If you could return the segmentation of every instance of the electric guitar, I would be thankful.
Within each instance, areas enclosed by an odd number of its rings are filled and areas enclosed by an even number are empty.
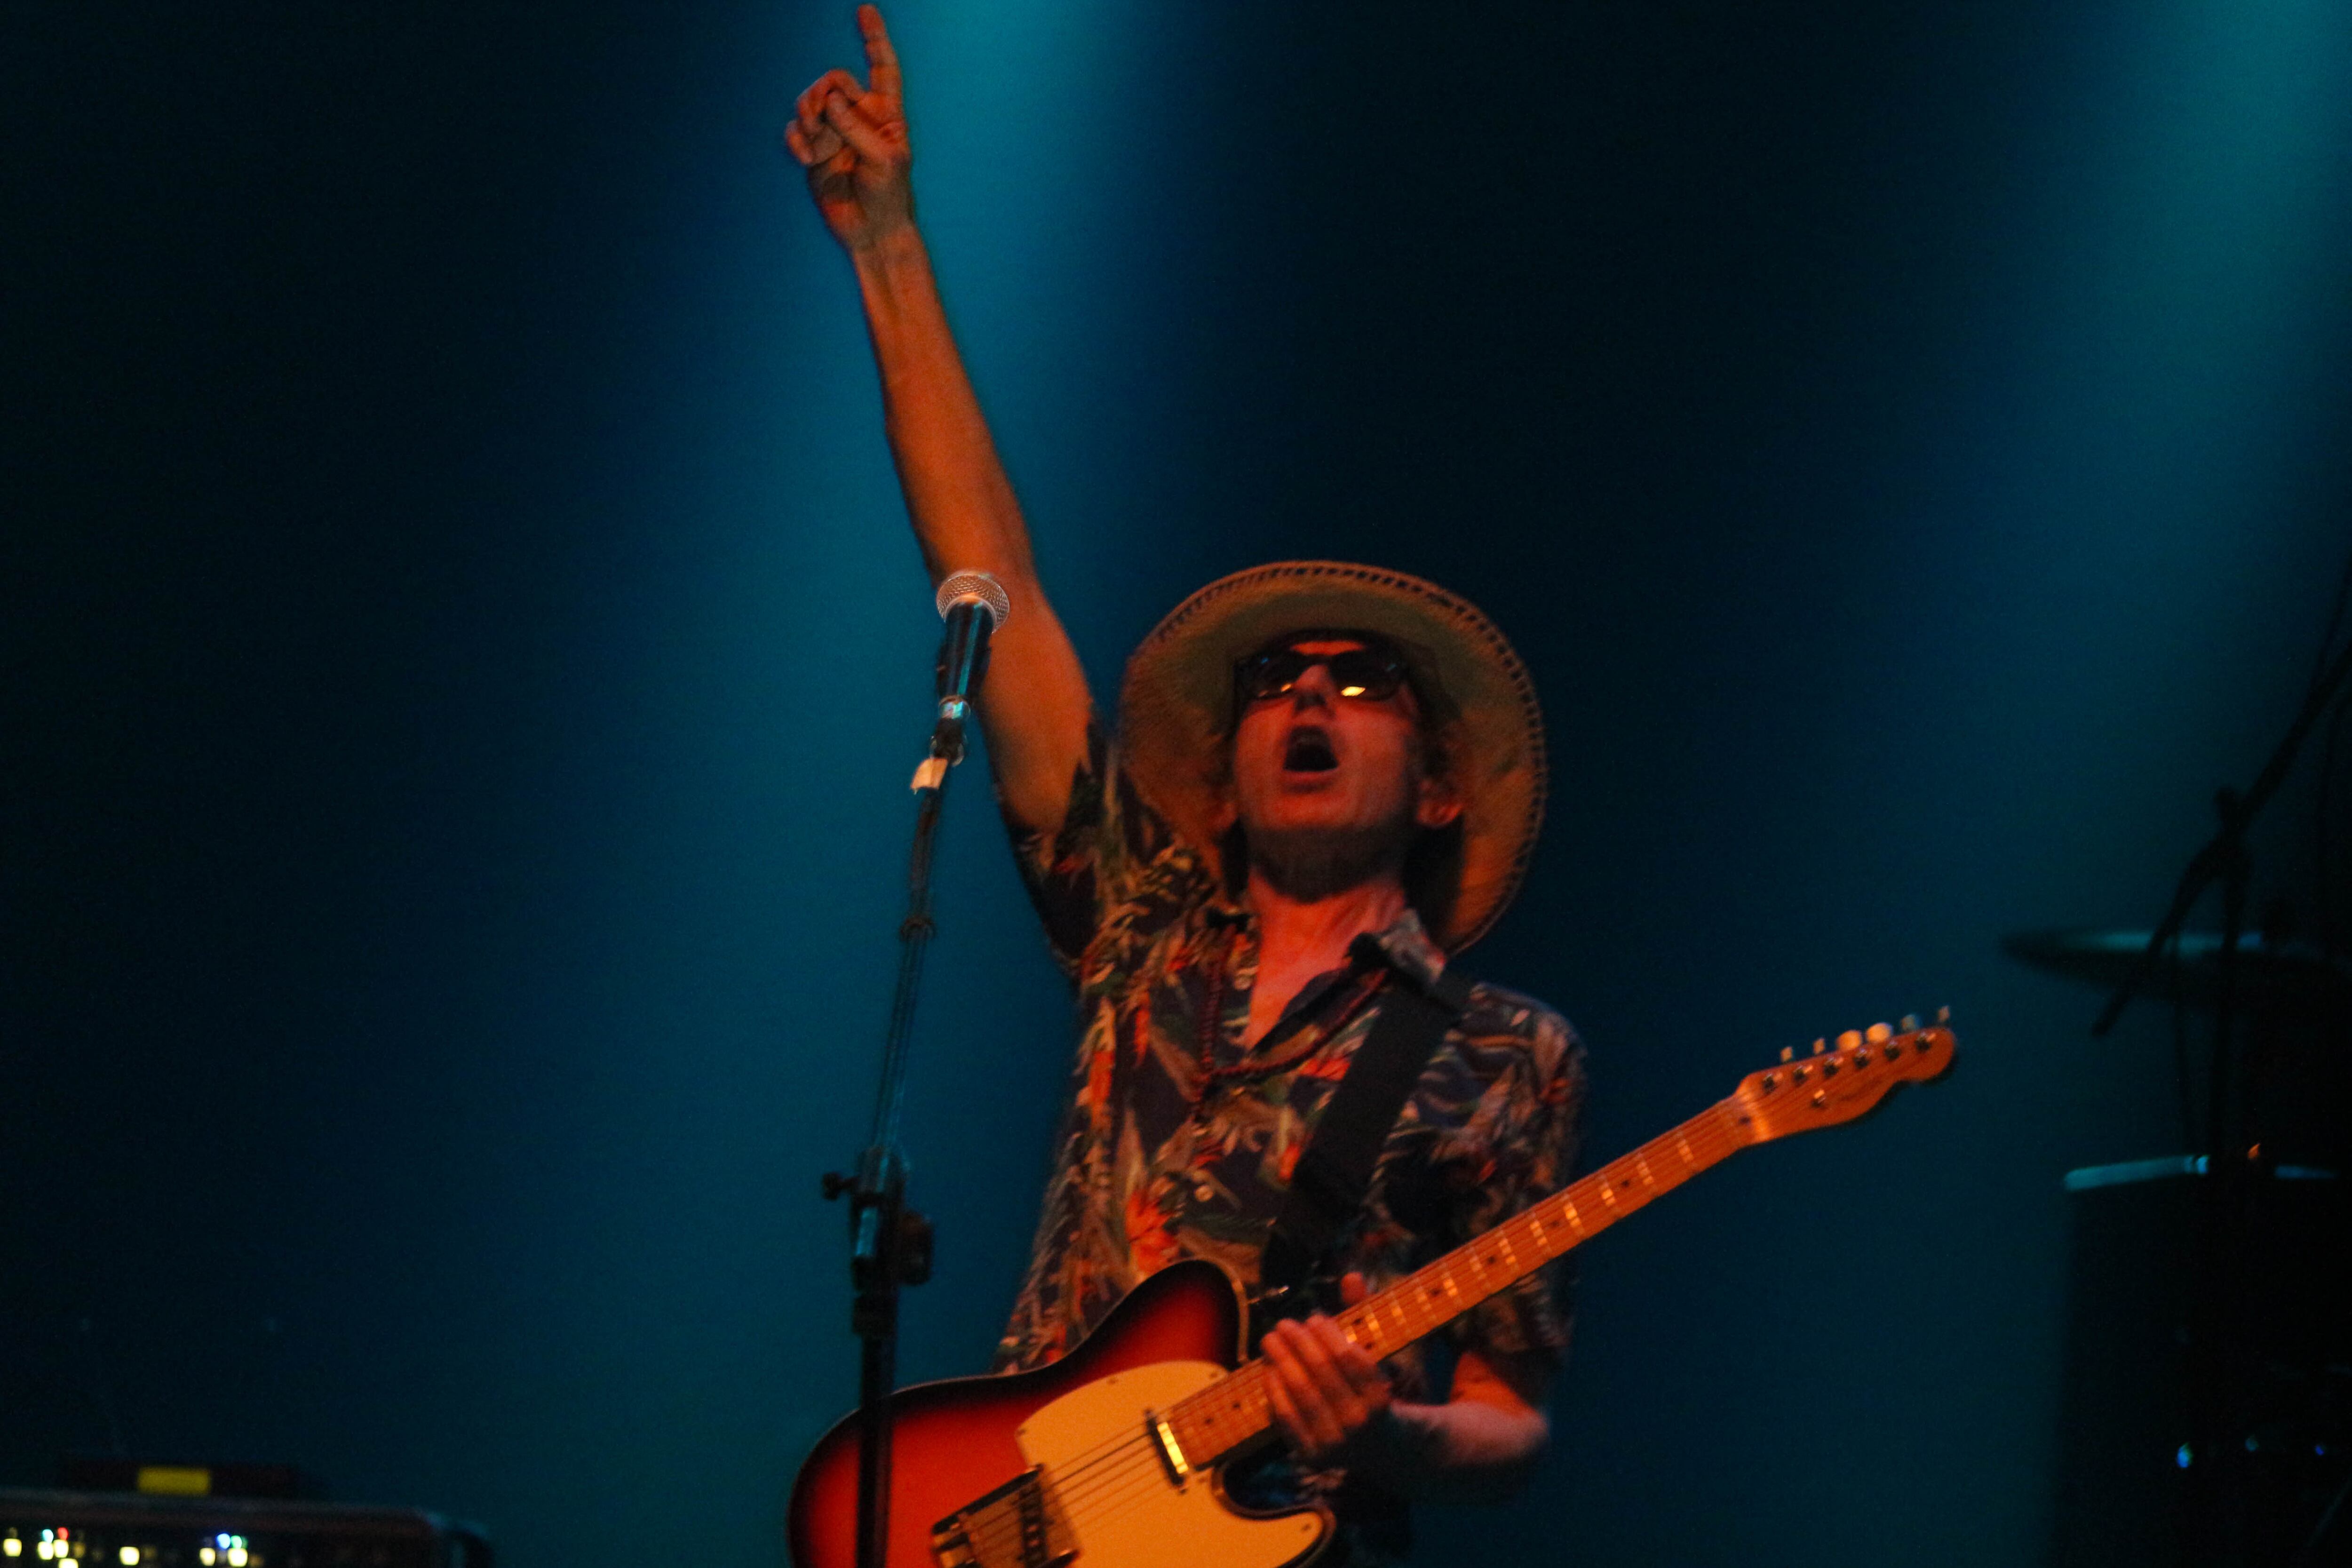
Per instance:
[[[1317,1556],[1334,1524],[1321,1504],[1274,1515],[1243,1512],[1223,1495],[1218,1468],[1276,1441],[1264,1363],[1245,1360],[1245,1307],[1238,1284],[1218,1265],[1196,1258],[1168,1267],[1139,1285],[1088,1337],[1061,1360],[1031,1373],[943,1381],[898,1391],[890,1398],[891,1476],[887,1568],[1288,1568]],[[1936,1079],[1951,1064],[1956,1042],[1942,1016],[1931,1027],[1875,1026],[1746,1077],[1732,1095],[1333,1319],[1375,1361],[1413,1342],[1691,1177],[1748,1146],[1861,1118],[1901,1082]],[[797,1568],[855,1568],[859,1423],[854,1412],[822,1437],[796,1479],[788,1513],[789,1547]]]

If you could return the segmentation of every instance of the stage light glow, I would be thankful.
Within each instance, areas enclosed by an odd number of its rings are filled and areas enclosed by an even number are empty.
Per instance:
[[[200,1549],[198,1555],[200,1563],[205,1568],[213,1568],[217,1560],[217,1553],[213,1546],[208,1545]]]
[[[118,1554],[119,1561],[128,1568],[133,1568],[141,1562],[141,1552],[137,1547],[126,1545],[121,1548]]]
[[[230,1568],[246,1568],[248,1559],[247,1550],[240,1544],[230,1548],[226,1556]]]

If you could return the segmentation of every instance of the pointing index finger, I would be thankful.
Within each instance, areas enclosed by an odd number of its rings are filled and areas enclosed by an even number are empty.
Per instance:
[[[869,68],[870,91],[887,98],[894,105],[902,100],[902,81],[898,60],[877,7],[870,3],[858,6],[856,16]]]

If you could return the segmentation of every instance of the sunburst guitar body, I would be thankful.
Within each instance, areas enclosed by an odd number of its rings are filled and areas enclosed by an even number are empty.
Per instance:
[[[890,1568],[1098,1562],[1124,1568],[1276,1568],[1312,1558],[1332,1528],[1319,1508],[1269,1518],[1244,1513],[1225,1500],[1213,1469],[1180,1479],[1170,1468],[1143,1413],[1168,1410],[1228,1375],[1240,1363],[1245,1315],[1233,1277],[1213,1263],[1191,1259],[1165,1268],[1134,1289],[1091,1335],[1063,1359],[1038,1372],[932,1383],[893,1394]],[[853,1414],[822,1439],[801,1471],[790,1509],[790,1550],[802,1568],[851,1568],[856,1559],[859,1423]]]
[[[891,1458],[887,1568],[1291,1568],[1320,1554],[1335,1526],[1320,1505],[1273,1515],[1242,1510],[1223,1491],[1219,1469],[1276,1440],[1265,1363],[1244,1360],[1245,1313],[1239,1287],[1218,1265],[1193,1259],[1166,1268],[1137,1287],[1087,1339],[1055,1364],[1031,1373],[935,1383],[895,1392],[888,1404]],[[1377,1360],[1396,1352],[1706,1168],[1752,1144],[1862,1117],[1899,1083],[1937,1078],[1949,1066],[1956,1043],[1948,1026],[1917,1027],[1906,1018],[1902,1033],[1881,1024],[1747,1077],[1731,1096],[1334,1318],[1342,1331]],[[786,1528],[798,1568],[856,1568],[861,1425],[853,1414],[821,1438],[794,1485]]]

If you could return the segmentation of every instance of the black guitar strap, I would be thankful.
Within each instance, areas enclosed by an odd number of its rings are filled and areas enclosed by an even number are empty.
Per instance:
[[[1261,1297],[1297,1289],[1312,1279],[1364,1201],[1380,1153],[1423,1068],[1467,1005],[1472,982],[1450,965],[1426,988],[1399,972],[1385,985],[1375,1018],[1298,1160],[1261,1259]],[[1360,934],[1349,952],[1359,964],[1394,968],[1373,937]]]

